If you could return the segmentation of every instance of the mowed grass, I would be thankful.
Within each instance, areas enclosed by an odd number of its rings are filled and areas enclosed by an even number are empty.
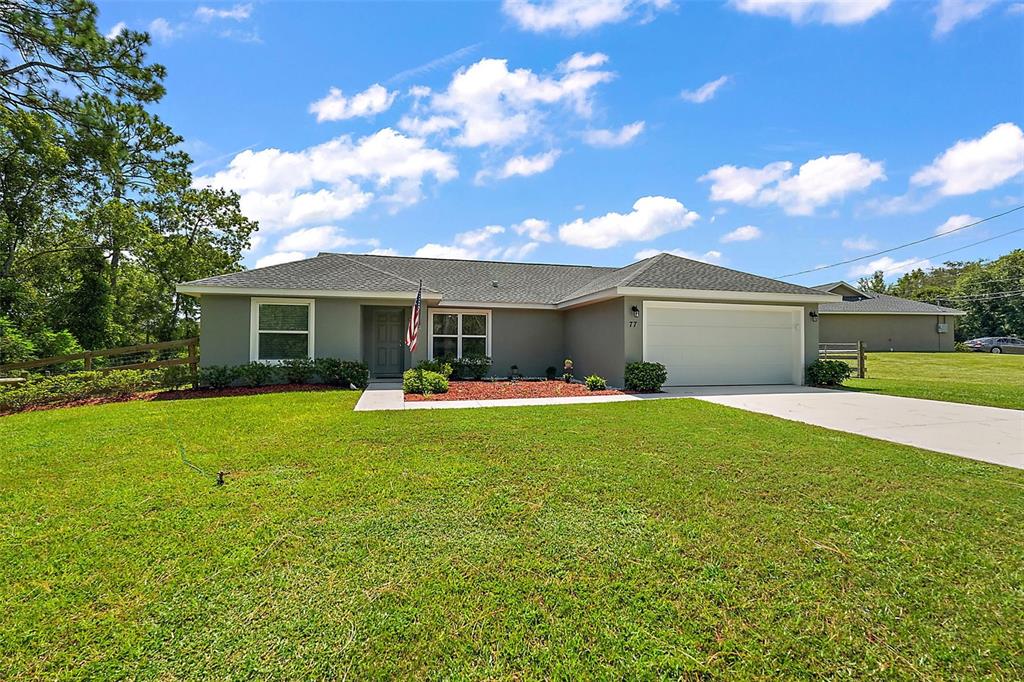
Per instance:
[[[459,678],[861,677],[930,678],[1024,678],[1024,472],[852,436],[691,400],[505,409],[352,413],[357,393],[327,392],[84,407],[0,418],[0,679]],[[203,469],[229,471],[224,488],[184,466],[177,451],[178,441]]]
[[[846,386],[854,390],[875,392],[893,395],[1017,409],[1024,409],[1024,355],[977,353],[868,353],[866,359],[867,375],[865,379],[850,379]]]

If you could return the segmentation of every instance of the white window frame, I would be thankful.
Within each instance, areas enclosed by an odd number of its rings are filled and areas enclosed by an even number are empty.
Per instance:
[[[314,359],[315,299],[295,298],[276,298],[252,297],[251,301],[250,320],[250,361],[266,364],[281,364],[285,360],[277,359],[259,359],[259,335],[261,331],[259,327],[259,306],[264,304],[285,305],[304,305],[308,307],[308,329],[304,331],[262,330],[263,333],[303,334],[308,336],[307,353],[308,360]]]
[[[433,347],[434,334],[433,329],[433,319],[435,315],[447,315],[452,314],[457,315],[457,333],[453,335],[443,334],[437,336],[441,338],[457,338],[457,357],[462,358],[462,341],[464,337],[462,330],[462,323],[463,315],[481,315],[486,317],[486,333],[483,337],[476,335],[467,335],[466,338],[485,338],[485,353],[488,358],[492,356],[491,350],[492,328],[491,311],[487,309],[464,309],[442,308],[430,308],[428,312],[428,359],[434,360]]]

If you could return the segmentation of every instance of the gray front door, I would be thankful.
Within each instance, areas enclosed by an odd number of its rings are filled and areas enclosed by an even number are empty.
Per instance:
[[[404,357],[403,346],[403,309],[378,309],[373,312],[374,346],[373,356],[374,362],[373,371],[376,376],[396,376],[402,374]]]

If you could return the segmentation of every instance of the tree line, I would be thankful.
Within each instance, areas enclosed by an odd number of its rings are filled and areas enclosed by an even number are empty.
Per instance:
[[[917,269],[903,275],[893,284],[887,284],[881,270],[859,281],[858,287],[866,291],[891,295],[955,308],[968,313],[957,323],[956,340],[993,336],[1024,336],[1024,249],[1016,249],[994,260],[950,261],[929,270]]]
[[[165,67],[147,61],[148,34],[126,29],[109,38],[97,30],[97,7],[87,0],[0,0],[0,211],[0,363],[92,349],[188,337],[197,334],[198,312],[196,300],[175,293],[176,283],[242,269],[242,257],[259,225],[241,214],[237,193],[193,186],[189,157],[181,148],[183,139],[150,110],[164,95]]]

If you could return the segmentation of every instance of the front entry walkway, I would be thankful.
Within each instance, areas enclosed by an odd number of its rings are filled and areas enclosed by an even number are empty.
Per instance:
[[[873,394],[795,386],[750,386],[666,388],[662,394],[638,395],[619,395],[468,401],[429,401],[405,402],[400,383],[373,382],[354,407],[356,411],[416,409],[445,409],[553,405],[692,398],[832,429],[987,462],[1024,469],[1024,411]]]

